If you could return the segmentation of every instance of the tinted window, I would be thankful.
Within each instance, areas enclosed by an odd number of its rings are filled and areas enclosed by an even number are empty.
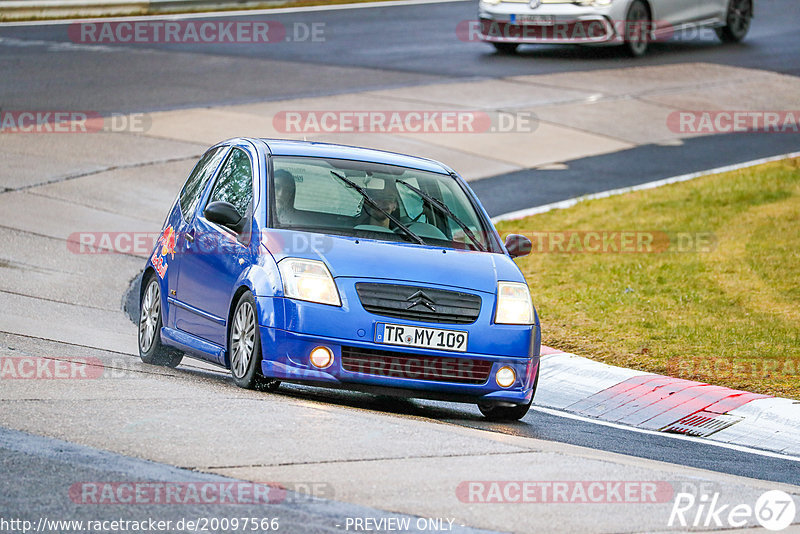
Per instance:
[[[252,181],[252,167],[248,155],[240,149],[233,149],[222,169],[212,191],[209,201],[223,201],[231,203],[242,217],[247,217],[253,196]]]
[[[188,221],[196,208],[198,204],[206,185],[216,169],[222,156],[224,155],[224,147],[218,147],[208,151],[200,160],[196,165],[186,182],[181,192],[179,200],[181,209],[184,219]]]

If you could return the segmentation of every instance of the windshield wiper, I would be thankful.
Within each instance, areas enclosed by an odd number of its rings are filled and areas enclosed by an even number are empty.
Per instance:
[[[480,251],[487,252],[486,248],[477,238],[468,226],[445,205],[440,201],[407,182],[400,179],[396,179],[396,183],[402,184],[418,195],[431,206],[436,208],[443,213],[448,216],[461,227],[465,234],[475,245]]]
[[[417,243],[423,245],[427,245],[422,238],[411,230],[390,213],[382,208],[365,192],[363,188],[344,176],[341,175],[331,170],[331,174],[337,177],[350,187],[359,193],[364,199],[368,203],[384,215],[413,240]]]

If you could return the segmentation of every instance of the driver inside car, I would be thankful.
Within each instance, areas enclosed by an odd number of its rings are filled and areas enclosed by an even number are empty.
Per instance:
[[[275,213],[280,224],[291,224],[297,222],[297,214],[294,206],[296,190],[295,177],[288,171],[280,169],[274,173]]]
[[[384,211],[396,216],[396,212],[398,208],[398,201],[396,193],[387,187],[385,189],[379,190],[370,190],[369,194],[371,199]],[[373,226],[380,226],[386,228],[390,228],[391,221],[383,212],[366,202],[364,202],[364,209],[369,218],[365,224]]]

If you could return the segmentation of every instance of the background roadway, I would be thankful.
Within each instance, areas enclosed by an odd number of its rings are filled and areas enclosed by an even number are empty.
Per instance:
[[[705,62],[800,75],[800,42],[795,21],[800,20],[800,4],[792,0],[765,0],[756,3],[756,18],[748,38],[739,45],[723,45],[706,31],[701,39],[656,43],[646,57],[633,61],[616,48],[565,46],[525,46],[517,56],[498,56],[488,43],[460,41],[456,33],[458,22],[477,19],[477,1],[422,5],[238,16],[233,20],[276,20],[291,28],[293,23],[324,24],[324,42],[280,42],[264,45],[242,44],[114,44],[98,48],[71,43],[67,33],[68,23],[33,26],[0,26],[0,67],[4,73],[0,101],[5,109],[26,109],[32,106],[49,106],[53,109],[89,109],[105,112],[147,111],[314,96],[423,83],[629,67]],[[114,54],[102,51],[108,48],[118,49]]]

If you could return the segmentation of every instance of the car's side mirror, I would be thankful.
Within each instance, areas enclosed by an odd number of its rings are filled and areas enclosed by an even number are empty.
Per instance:
[[[505,246],[512,258],[521,257],[530,254],[533,246],[529,238],[519,234],[510,234],[506,237]]]
[[[238,233],[242,233],[245,220],[231,203],[223,201],[213,201],[207,205],[204,211],[205,218],[214,223],[230,228]]]

